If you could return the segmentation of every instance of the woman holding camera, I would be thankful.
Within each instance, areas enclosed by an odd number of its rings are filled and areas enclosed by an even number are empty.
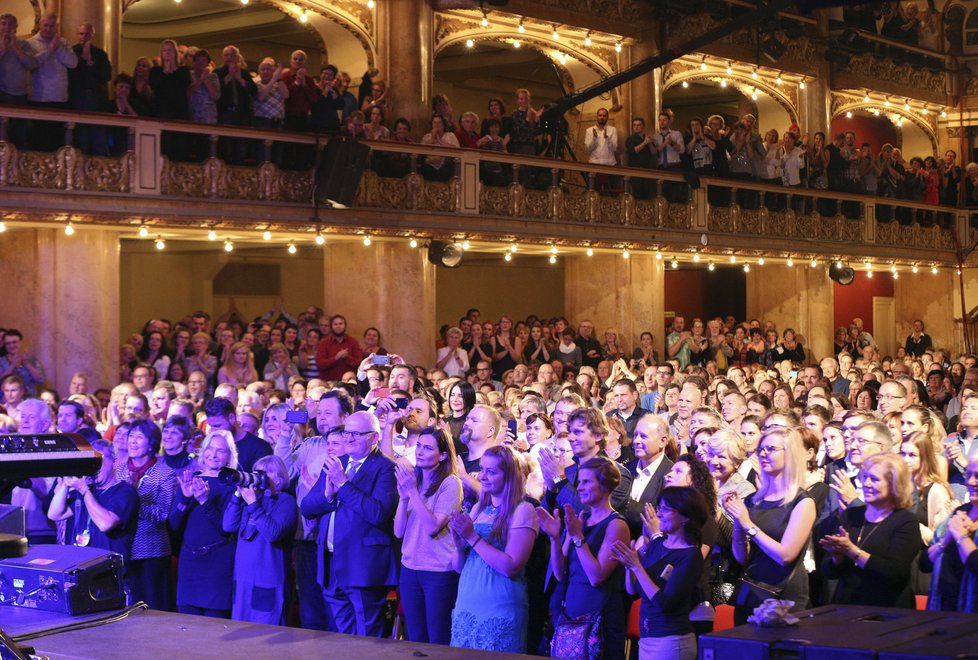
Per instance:
[[[453,566],[454,545],[447,524],[449,515],[459,511],[462,501],[462,484],[457,474],[453,439],[440,428],[428,427],[419,436],[415,449],[416,468],[399,463],[396,467],[399,501],[394,521],[394,534],[403,540],[400,590],[408,636],[411,641],[447,645],[451,640],[451,613],[457,594],[459,577]]]
[[[179,555],[177,590],[177,608],[179,612],[221,618],[230,618],[232,607],[232,586],[234,554],[234,535],[225,534],[223,527],[223,514],[235,492],[235,487],[219,480],[218,475],[223,467],[237,468],[237,451],[232,433],[227,431],[213,431],[206,436],[202,444],[197,475],[189,468],[176,475],[179,489],[174,498],[168,521],[171,531],[184,535]]]
[[[234,558],[234,572],[232,616],[234,620],[275,625],[285,625],[291,547],[298,521],[298,510],[294,496],[283,491],[289,487],[288,472],[282,459],[276,456],[265,456],[254,463],[253,471],[266,474],[267,483],[248,486],[239,485],[223,514],[223,528],[226,533],[237,533],[237,542]]]

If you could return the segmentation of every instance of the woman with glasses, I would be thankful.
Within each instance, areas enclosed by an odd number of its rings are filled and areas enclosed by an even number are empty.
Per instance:
[[[738,625],[745,623],[748,615],[767,598],[774,597],[795,602],[793,611],[806,609],[809,598],[808,576],[804,566],[805,553],[810,546],[811,531],[816,517],[816,506],[811,496],[804,488],[806,461],[803,441],[797,429],[777,427],[765,428],[757,452],[760,464],[759,487],[756,494],[746,502],[733,492],[725,493],[721,504],[734,523],[732,546],[734,557],[745,567],[744,576],[734,596],[735,621]]]
[[[820,545],[828,554],[821,564],[827,579],[838,579],[838,584],[832,603],[913,608],[915,603],[911,580],[911,567],[921,548],[919,524],[914,513],[910,511],[912,491],[910,472],[904,459],[892,453],[878,453],[867,458],[862,464],[861,477],[864,505],[848,507],[841,515],[838,531],[821,538]]]

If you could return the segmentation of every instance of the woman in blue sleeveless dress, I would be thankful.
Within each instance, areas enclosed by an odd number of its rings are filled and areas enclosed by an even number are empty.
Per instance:
[[[524,477],[513,451],[505,446],[495,446],[487,450],[481,460],[480,483],[482,487],[481,497],[469,516],[463,513],[454,513],[449,516],[449,525],[456,550],[455,567],[460,573],[457,601],[452,614],[451,646],[496,651],[525,653],[528,612],[527,586],[524,572],[537,534],[537,522],[532,505],[524,501]]]

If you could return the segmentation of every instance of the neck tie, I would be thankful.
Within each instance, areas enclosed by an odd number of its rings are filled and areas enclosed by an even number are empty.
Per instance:
[[[668,167],[668,156],[667,152],[666,139],[668,136],[668,132],[662,132],[661,135],[663,140],[662,144],[662,148],[660,154],[660,163],[663,168]]]
[[[335,517],[336,511],[334,510],[330,515],[327,533],[327,547],[330,552],[332,552],[334,548],[334,539]],[[358,461],[350,460],[347,465],[346,472],[348,480],[352,480],[362,463],[362,461]]]

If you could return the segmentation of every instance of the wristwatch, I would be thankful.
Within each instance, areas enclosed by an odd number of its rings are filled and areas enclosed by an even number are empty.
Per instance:
[[[747,529],[746,532],[747,535],[752,538],[756,537],[759,531],[757,527],[752,525],[752,526]]]
[[[577,539],[579,538],[572,538],[571,540],[573,545],[577,548],[578,548],[582,547],[584,543],[584,539],[583,538]]]

